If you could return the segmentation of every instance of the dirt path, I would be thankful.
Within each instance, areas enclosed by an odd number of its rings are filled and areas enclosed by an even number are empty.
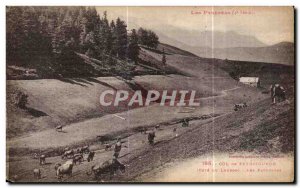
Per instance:
[[[228,95],[228,92],[236,90],[240,88],[241,87],[234,87],[234,88],[222,90],[221,92],[222,94],[217,96],[213,96],[202,98],[201,99],[201,100],[205,100],[212,99],[220,98],[224,97]]]

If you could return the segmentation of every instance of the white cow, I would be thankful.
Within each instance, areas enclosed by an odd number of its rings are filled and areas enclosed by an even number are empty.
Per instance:
[[[68,161],[64,164],[58,167],[56,173],[58,179],[61,179],[63,176],[64,175],[72,176],[72,171],[74,164],[73,160],[69,161]]]

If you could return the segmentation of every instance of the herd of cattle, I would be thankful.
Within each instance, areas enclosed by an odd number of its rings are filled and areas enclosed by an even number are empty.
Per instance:
[[[75,149],[65,148],[61,157],[62,160],[68,160],[64,164],[58,163],[55,164],[54,169],[56,172],[56,176],[60,182],[65,175],[71,177],[74,165],[83,163],[85,158],[87,162],[93,161],[95,155],[95,151],[90,151],[89,146],[80,147]],[[123,174],[125,171],[125,165],[119,162],[118,159],[122,146],[122,142],[120,138],[118,138],[116,144],[104,144],[103,142],[105,151],[113,149],[114,153],[112,159],[99,164],[94,165],[91,167],[91,171],[86,173],[88,175],[94,174],[94,177],[97,181],[103,174],[109,174],[111,178],[113,174],[120,170]],[[156,136],[156,131],[160,130],[160,125],[156,125],[153,129],[149,130],[144,127],[139,131],[143,134],[147,134],[149,145],[154,145],[154,140]],[[46,155],[43,154],[39,155],[36,152],[33,156],[34,159],[39,159],[39,165],[46,165]],[[37,168],[33,170],[33,174],[34,178],[39,179],[41,178],[41,170]],[[189,119],[184,119],[180,122],[182,122],[182,127],[189,127]],[[176,132],[177,128],[173,128],[173,132]],[[100,136],[97,137],[99,140]],[[61,129],[61,127],[58,128]]]
[[[67,160],[64,164],[58,163],[55,164],[54,169],[56,172],[56,176],[60,182],[64,176],[65,175],[70,176],[68,177],[72,176],[72,173],[74,165],[80,164],[84,162],[85,161],[84,159],[86,155],[86,161],[88,162],[93,161],[95,154],[95,152],[90,150],[89,146],[85,146],[75,149],[66,148],[65,147],[64,152],[61,156],[62,160]],[[121,172],[125,172],[125,165],[121,164],[118,160],[118,159],[114,157],[113,159],[106,161],[105,162],[101,164],[93,165],[91,168],[91,172],[87,172],[87,175],[91,175],[93,172],[95,179],[100,179],[101,175],[109,173],[111,177],[116,171],[120,170]],[[39,164],[41,165],[45,165],[46,163],[46,158],[45,154],[39,155],[35,153],[33,156],[34,159],[39,159]],[[41,169],[37,168],[33,170],[33,177],[36,179],[41,179],[42,177]]]

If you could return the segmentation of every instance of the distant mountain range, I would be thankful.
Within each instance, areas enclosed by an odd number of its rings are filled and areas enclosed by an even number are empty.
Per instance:
[[[200,57],[224,59],[244,61],[250,61],[282,64],[289,65],[294,65],[294,43],[288,42],[283,42],[273,45],[267,45],[255,37],[250,35],[243,35],[233,31],[206,31],[190,30],[170,25],[163,25],[152,23],[153,24],[148,23],[147,27],[153,29],[158,34],[160,42],[171,45],[190,52]],[[129,25],[133,28],[138,28],[146,23],[146,20],[139,20],[135,18],[131,18],[129,21]]]
[[[269,63],[275,63],[289,65],[294,65],[294,43],[290,42],[283,42],[273,45],[269,46],[261,42],[253,36],[249,36],[241,35],[235,32],[215,32],[201,32],[200,35],[194,36],[195,37],[192,41],[191,36],[187,33],[184,40],[179,41],[170,36],[175,34],[166,35],[158,32],[159,38],[160,36],[160,41],[177,47],[191,52],[201,57],[211,58],[226,59],[244,61],[264,62]],[[191,40],[187,45],[187,41]],[[179,37],[178,39],[183,39]]]
[[[170,30],[167,37],[165,34],[161,33],[158,32],[161,39],[161,40],[165,42],[165,43],[174,42],[169,40],[176,39],[180,39],[181,41],[180,43],[194,47],[199,47],[218,48],[222,48],[245,47],[262,47],[267,45],[260,41],[255,37],[253,36],[242,35],[237,33],[233,31],[224,32],[216,31],[194,31],[178,29],[176,31],[174,27],[174,30]]]

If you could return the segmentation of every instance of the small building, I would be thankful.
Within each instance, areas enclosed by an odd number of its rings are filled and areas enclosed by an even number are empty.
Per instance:
[[[249,85],[255,87],[260,87],[260,81],[259,77],[240,77],[239,79],[239,83],[240,81],[241,83]]]

